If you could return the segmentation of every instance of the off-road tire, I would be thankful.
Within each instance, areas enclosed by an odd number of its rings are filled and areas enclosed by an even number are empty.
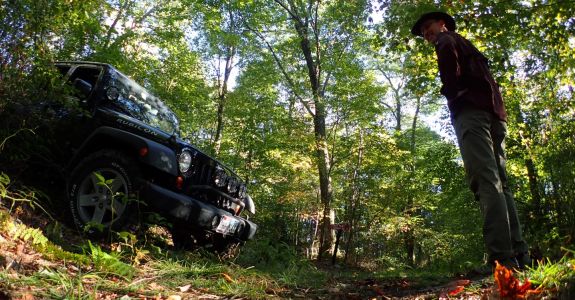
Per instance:
[[[140,173],[135,161],[120,151],[107,149],[95,152],[81,161],[71,173],[68,182],[68,193],[69,205],[74,223],[83,232],[94,237],[102,236],[113,231],[121,231],[137,219],[138,183]],[[96,173],[104,176],[105,180],[114,179],[110,185],[100,185]]]
[[[173,227],[169,229],[170,233],[172,237],[172,241],[175,249],[180,250],[191,250],[195,248],[196,242],[190,231],[183,228],[183,226],[173,225]]]

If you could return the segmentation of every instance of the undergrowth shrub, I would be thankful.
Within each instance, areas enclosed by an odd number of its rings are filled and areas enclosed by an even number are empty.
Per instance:
[[[305,264],[304,260],[299,257],[295,249],[287,244],[282,242],[276,242],[264,239],[257,239],[247,243],[244,246],[240,255],[237,259],[236,262],[243,265],[251,265],[259,268],[273,271],[278,270],[283,270],[291,265],[303,265]]]
[[[92,260],[95,269],[101,272],[103,272],[109,275],[118,276],[130,279],[134,276],[135,270],[132,266],[121,261],[120,254],[112,252],[109,253],[103,250],[97,245],[95,245],[88,241],[88,247],[89,253],[88,253]]]
[[[308,259],[299,255],[294,247],[282,242],[278,242],[266,239],[256,239],[243,246],[242,251],[236,260],[237,263],[245,267],[254,267],[260,271],[271,274],[285,284],[304,284],[321,285],[324,281],[326,275],[318,270]]]

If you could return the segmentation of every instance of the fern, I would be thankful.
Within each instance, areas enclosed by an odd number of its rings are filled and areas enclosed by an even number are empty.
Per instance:
[[[118,276],[127,278],[131,278],[134,274],[134,268],[130,265],[123,262],[118,258],[102,250],[99,246],[95,245],[88,241],[90,249],[92,261],[94,265],[94,267],[103,272]]]
[[[4,173],[0,173],[0,203],[2,203],[2,199],[7,197],[8,193],[8,191],[7,187],[10,183],[10,178]]]
[[[54,219],[42,205],[38,202],[38,198],[36,195],[37,192],[31,189],[25,188],[22,190],[13,191],[9,190],[9,187],[11,182],[9,176],[2,172],[0,172],[0,204],[3,204],[4,200],[10,201],[10,213],[17,203],[25,203],[29,205],[32,209],[39,208],[53,221]],[[9,203],[5,203],[5,205]]]
[[[15,228],[13,235],[13,239],[20,239],[26,242],[31,241],[32,245],[37,245],[44,246],[48,243],[48,239],[44,235],[42,231],[36,228],[30,228],[21,224],[17,224]]]

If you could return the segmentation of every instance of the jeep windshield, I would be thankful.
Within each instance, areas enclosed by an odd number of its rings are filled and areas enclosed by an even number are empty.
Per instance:
[[[147,124],[160,129],[170,134],[179,134],[179,123],[177,117],[171,109],[167,106],[157,97],[151,94],[144,88],[137,83],[116,70],[112,69],[112,74],[107,90],[110,91],[113,86],[117,89],[118,95],[113,95],[116,100],[112,100],[114,104],[120,107],[124,112],[137,119]]]

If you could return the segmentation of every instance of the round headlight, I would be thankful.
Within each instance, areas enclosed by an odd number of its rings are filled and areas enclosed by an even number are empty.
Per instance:
[[[233,193],[237,191],[238,185],[238,181],[233,177],[228,177],[227,184],[227,188],[228,192]]]
[[[240,184],[239,189],[237,190],[239,190],[238,194],[239,198],[244,198],[246,195],[247,189],[245,185],[244,184]]]
[[[185,173],[189,170],[192,163],[192,155],[190,151],[186,150],[185,150],[181,152],[178,159],[179,169],[181,173]]]
[[[214,179],[214,183],[219,187],[224,187],[226,184],[226,180],[227,176],[225,172],[221,167],[217,167],[215,171]]]

